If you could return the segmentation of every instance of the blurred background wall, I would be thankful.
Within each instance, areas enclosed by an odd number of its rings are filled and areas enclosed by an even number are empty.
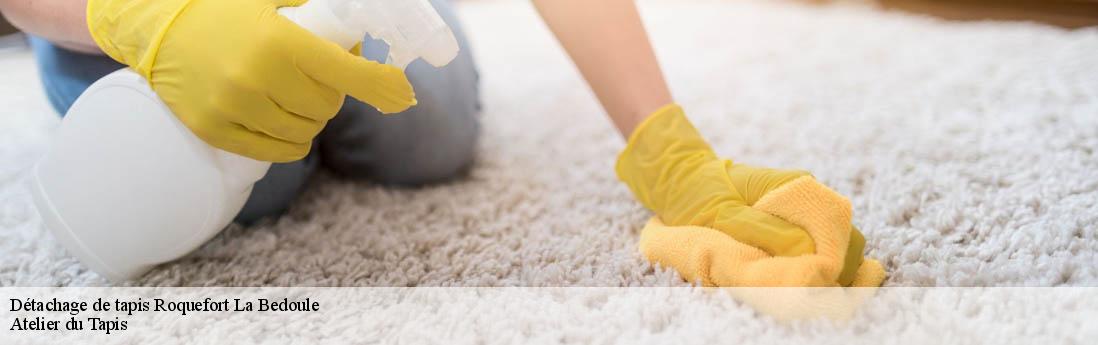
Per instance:
[[[1035,21],[1070,28],[1076,28],[1098,25],[1098,0],[876,0],[886,8],[889,8],[929,14],[949,19],[960,20],[1014,20]]]
[[[877,3],[886,8],[928,14],[954,20],[1001,20],[1034,21],[1069,28],[1098,26],[1098,0],[869,0]],[[0,37],[17,31],[0,14]],[[842,0],[805,0],[816,3],[826,3]]]
[[[1068,28],[1098,27],[1098,0],[800,0],[800,1],[819,4],[835,2],[873,2],[886,9],[926,14],[952,20],[960,20],[965,21],[980,20],[1030,21]],[[0,38],[19,31],[9,23],[0,12]]]

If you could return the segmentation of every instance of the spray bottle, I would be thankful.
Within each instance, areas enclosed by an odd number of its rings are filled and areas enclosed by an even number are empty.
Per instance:
[[[115,281],[137,278],[157,265],[177,259],[196,249],[225,228],[242,208],[256,182],[266,174],[270,164],[217,149],[194,135],[157,96],[143,77],[128,68],[106,76],[89,87],[70,108],[57,131],[47,154],[35,167],[30,183],[36,205],[47,227],[71,254],[100,275]],[[279,13],[319,36],[350,50],[367,34],[390,44],[388,63],[403,69],[418,57],[437,67],[448,64],[457,54],[459,48],[452,32],[427,0],[312,0],[302,6],[282,8]]]

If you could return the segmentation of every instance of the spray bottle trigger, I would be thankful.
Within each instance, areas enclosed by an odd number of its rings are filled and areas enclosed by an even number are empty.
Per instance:
[[[389,53],[387,56],[385,63],[396,67],[402,70],[405,70],[409,64],[417,58],[415,55],[406,53],[394,48],[390,45]]]

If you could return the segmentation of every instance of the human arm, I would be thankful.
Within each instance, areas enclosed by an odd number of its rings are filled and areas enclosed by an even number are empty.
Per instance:
[[[673,102],[672,98],[634,2],[630,0],[604,0],[596,1],[574,0],[535,0],[534,4],[544,20],[569,54],[619,131],[624,137],[628,137],[636,126],[656,110]]]
[[[869,265],[861,280],[855,279],[862,268],[864,239],[852,225],[849,202],[818,182],[805,171],[758,168],[718,158],[678,105],[674,104],[634,2],[630,0],[534,0],[536,8],[574,62],[619,131],[629,141],[617,162],[616,173],[641,203],[656,213],[658,221],[649,223],[642,238],[641,246],[650,260],[674,267],[687,279],[700,279],[707,285],[734,286],[782,285],[879,284],[877,266]],[[670,228],[692,226],[719,231],[727,236],[691,236],[692,232]],[[714,239],[732,240],[736,246],[717,245]]]
[[[85,12],[88,0],[0,0],[0,10],[11,23],[22,31],[44,38],[63,48],[80,52],[92,54],[103,54],[92,38],[87,27]]]

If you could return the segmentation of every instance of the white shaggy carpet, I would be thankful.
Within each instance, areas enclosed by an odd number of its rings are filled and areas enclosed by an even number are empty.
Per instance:
[[[753,2],[683,3],[646,3],[642,9],[675,95],[721,154],[754,164],[806,169],[854,201],[856,223],[866,233],[868,255],[880,259],[889,272],[887,286],[1095,285],[1098,281],[1098,108],[1098,30],[1069,32],[1038,25],[993,23],[957,24],[854,7],[811,7]],[[613,176],[612,163],[623,145],[580,78],[527,3],[463,2],[461,12],[483,75],[484,131],[478,162],[469,179],[416,191],[391,189],[319,176],[287,216],[250,228],[232,228],[193,255],[153,272],[138,285],[543,286],[643,286],[677,284],[676,277],[651,271],[635,250],[636,237],[648,214]],[[0,193],[0,285],[97,285],[105,283],[65,255],[46,235],[20,182],[28,166],[41,154],[56,120],[42,97],[29,53],[8,51],[0,59]]]
[[[642,11],[677,99],[721,154],[752,164],[806,169],[853,201],[856,222],[867,236],[867,254],[880,260],[890,273],[885,286],[1095,286],[1098,280],[1098,30],[1067,31],[1038,25],[1010,23],[949,23],[910,15],[878,12],[858,6],[816,7],[766,2],[678,2],[643,2]],[[635,241],[648,214],[613,176],[613,161],[623,145],[584,84],[527,2],[464,2],[460,9],[483,76],[484,130],[477,164],[467,179],[440,186],[411,190],[392,189],[320,175],[287,215],[249,228],[233,227],[189,257],[156,270],[133,285],[188,286],[684,286],[672,272],[651,269],[636,252]],[[46,234],[21,183],[27,169],[43,151],[55,119],[42,97],[29,52],[0,52],[0,275],[0,286],[78,286],[107,284],[69,258]],[[697,315],[727,315],[745,326],[762,324],[727,304],[691,304]],[[647,326],[690,332],[697,325],[665,321],[683,311],[663,311]],[[1055,315],[1017,307],[1019,315]]]

